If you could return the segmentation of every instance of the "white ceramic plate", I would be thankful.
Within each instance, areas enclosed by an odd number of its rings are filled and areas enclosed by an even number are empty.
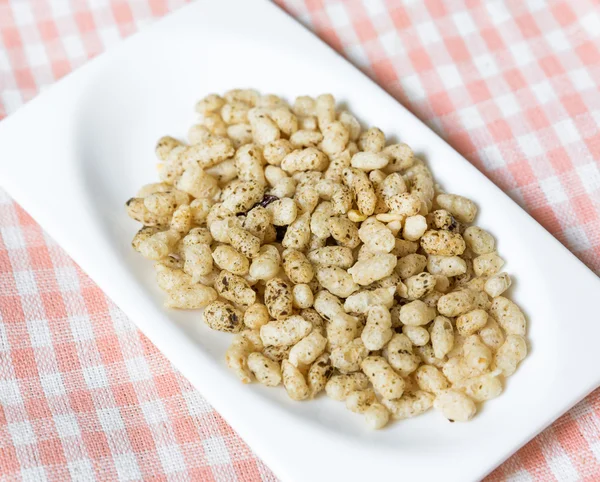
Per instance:
[[[596,305],[600,290],[600,280],[529,216],[434,133],[385,92],[285,14],[269,3],[234,0],[211,2],[207,0],[194,3],[139,34],[75,72],[0,124],[0,183],[44,227],[198,389],[280,477],[288,481],[376,480],[377,476],[388,479],[466,481],[481,478],[600,383],[600,322]],[[347,412],[342,404],[324,398],[308,403],[294,403],[279,390],[242,385],[224,365],[223,355],[230,336],[208,330],[196,313],[177,313],[163,309],[150,264],[131,250],[130,241],[138,226],[126,217],[123,204],[142,184],[156,180],[154,150],[155,139],[167,133],[183,137],[194,118],[194,102],[207,93],[245,85],[287,96],[332,92],[364,120],[405,141],[429,162],[437,179],[447,190],[474,198],[481,208],[478,223],[498,236],[500,253],[509,261],[505,268],[517,278],[512,294],[529,317],[530,354],[499,398],[490,402],[472,422],[450,424],[433,412],[377,432],[367,431],[361,417]]]

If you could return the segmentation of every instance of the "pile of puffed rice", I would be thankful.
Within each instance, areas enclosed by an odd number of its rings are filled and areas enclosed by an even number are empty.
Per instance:
[[[278,96],[238,89],[200,99],[196,108],[202,119],[188,131],[188,144],[167,136],[160,139],[156,148],[161,182],[144,186],[126,205],[129,216],[144,225],[131,244],[143,256],[155,262],[158,286],[166,292],[166,307],[180,309],[204,309],[203,320],[212,329],[235,334],[225,360],[243,383],[257,382],[269,386],[282,385],[293,400],[310,400],[324,390],[329,397],[345,402],[348,410],[363,414],[370,428],[385,427],[389,419],[411,418],[435,406],[449,421],[467,421],[476,414],[477,404],[500,395],[505,377],[512,375],[527,353],[525,317],[517,305],[502,295],[512,285],[509,275],[499,271],[505,262],[496,254],[494,238],[483,229],[471,225],[478,211],[473,201],[457,195],[440,192],[425,164],[403,143],[387,145],[384,133],[374,126],[364,131],[355,117],[345,109],[338,112],[332,94],[297,97],[292,106]]]

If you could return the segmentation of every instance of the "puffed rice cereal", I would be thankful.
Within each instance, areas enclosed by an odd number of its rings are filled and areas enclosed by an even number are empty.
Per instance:
[[[374,126],[365,130],[350,111],[338,109],[333,95],[298,96],[292,104],[274,94],[262,95],[253,89],[234,89],[222,94],[209,94],[195,105],[200,118],[187,132],[187,141],[165,136],[156,143],[159,182],[144,186],[125,205],[129,216],[143,225],[131,242],[135,251],[154,262],[158,286],[164,291],[166,308],[203,311],[202,322],[214,330],[234,334],[224,359],[243,384],[256,382],[269,387],[282,386],[293,401],[309,400],[322,394],[344,403],[349,411],[362,415],[368,427],[379,430],[391,421],[414,417],[434,407],[449,421],[467,421],[475,416],[480,404],[502,394],[505,378],[513,374],[527,354],[527,321],[522,309],[510,299],[511,280],[492,234],[474,223],[479,208],[471,199],[441,191],[425,163],[404,143],[389,144],[383,131]]]

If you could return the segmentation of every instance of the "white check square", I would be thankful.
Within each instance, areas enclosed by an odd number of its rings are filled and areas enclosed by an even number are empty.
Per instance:
[[[36,442],[36,437],[32,427],[29,421],[22,421],[24,422],[13,423],[9,423],[7,427],[12,439],[13,444],[16,446],[20,446],[32,444]]]

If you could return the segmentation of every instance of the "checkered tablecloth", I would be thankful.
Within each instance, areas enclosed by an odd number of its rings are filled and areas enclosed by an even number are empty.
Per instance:
[[[280,5],[371,76],[434,129],[513,198],[596,272],[600,273],[600,91],[600,3],[590,0],[436,0],[388,1],[280,0]],[[121,480],[272,481],[277,479],[252,451],[103,293],[15,202],[0,190],[0,481]],[[7,116],[50,84],[132,33],[182,5],[183,0],[0,0],[0,118]],[[496,470],[488,480],[600,480],[600,391],[595,392]]]

